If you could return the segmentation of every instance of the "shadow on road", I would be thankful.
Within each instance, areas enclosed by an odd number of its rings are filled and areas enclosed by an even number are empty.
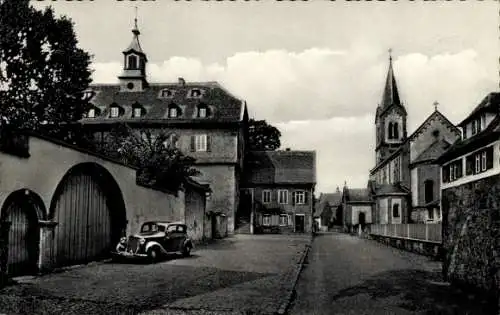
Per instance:
[[[333,301],[362,294],[367,294],[373,299],[381,299],[398,296],[402,302],[398,306],[404,309],[421,314],[453,314],[482,315],[497,314],[497,303],[491,299],[489,300],[478,294],[468,294],[454,287],[450,287],[448,283],[442,281],[440,272],[431,272],[419,270],[392,270],[394,271],[384,272],[376,275],[358,285],[342,290],[338,294],[333,297]]]

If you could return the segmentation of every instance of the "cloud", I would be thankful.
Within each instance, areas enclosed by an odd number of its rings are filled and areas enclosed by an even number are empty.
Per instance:
[[[365,187],[369,169],[373,166],[374,111],[380,101],[389,60],[373,53],[370,46],[358,45],[350,50],[337,51],[329,49],[313,48],[298,52],[279,50],[239,52],[229,57],[222,63],[205,64],[198,59],[185,57],[173,57],[161,63],[147,65],[150,81],[175,82],[179,76],[188,81],[217,80],[234,94],[248,102],[250,115],[274,123],[282,132],[283,147],[295,149],[317,149],[318,177],[318,191],[330,191],[347,180],[350,186]],[[485,60],[479,60],[475,50],[466,50],[429,56],[416,52],[394,57],[394,69],[401,97],[408,111],[409,132],[413,131],[433,110],[433,101],[440,101],[439,109],[453,122],[459,122],[490,90],[497,90],[497,69]],[[94,82],[116,82],[116,77],[121,71],[121,63],[95,63]]]

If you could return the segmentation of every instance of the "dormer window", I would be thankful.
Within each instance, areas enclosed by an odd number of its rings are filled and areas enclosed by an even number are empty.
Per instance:
[[[174,91],[166,89],[160,91],[160,97],[163,98],[172,98],[174,95]]]
[[[199,104],[197,108],[197,117],[200,118],[205,118],[209,116],[209,110],[207,106],[203,104]]]
[[[118,117],[119,115],[119,108],[117,107],[113,107],[111,108],[111,112],[110,116],[113,118]]]
[[[167,113],[169,118],[175,118],[180,117],[182,113],[179,107],[175,104],[170,104],[169,108],[168,106],[168,111]]]
[[[474,135],[480,132],[482,128],[481,127],[481,117],[480,117],[473,120],[471,126],[471,134]]]
[[[136,55],[129,55],[127,58],[127,63],[128,69],[137,69],[138,67],[138,59]]]
[[[202,90],[200,89],[191,89],[189,93],[188,97],[193,98],[201,98],[202,96]]]
[[[134,118],[136,118],[141,117],[143,113],[143,109],[140,107],[134,107],[133,109],[133,113],[132,113]]]
[[[96,92],[88,90],[90,91],[84,91],[82,97],[83,100],[87,100],[87,101],[91,99],[95,94],[95,93]]]
[[[95,109],[93,108],[89,110],[88,113],[87,117],[90,118],[95,118]]]

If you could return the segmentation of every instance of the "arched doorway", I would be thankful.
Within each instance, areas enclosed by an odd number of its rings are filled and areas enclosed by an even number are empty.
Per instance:
[[[27,189],[23,189],[14,192],[9,195],[5,201],[1,211],[1,221],[6,221],[11,222],[9,233],[8,247],[7,270],[9,276],[17,276],[33,274],[38,271],[37,265],[39,256],[39,250],[40,232],[38,223],[39,219],[43,219],[45,215],[45,208],[42,200],[37,194]]]
[[[126,211],[121,191],[111,174],[100,165],[93,163],[85,163],[72,167],[60,182],[52,199],[49,218],[58,223],[55,229],[54,252],[56,266],[63,266],[84,263],[105,258],[109,255],[112,248],[119,240],[126,228]]]

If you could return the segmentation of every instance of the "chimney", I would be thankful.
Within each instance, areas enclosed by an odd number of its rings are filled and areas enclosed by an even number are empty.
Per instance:
[[[178,84],[182,87],[184,87],[186,83],[184,79],[185,78],[179,77],[178,80]]]
[[[340,190],[338,186],[337,185],[336,192],[339,193],[340,191]]]

